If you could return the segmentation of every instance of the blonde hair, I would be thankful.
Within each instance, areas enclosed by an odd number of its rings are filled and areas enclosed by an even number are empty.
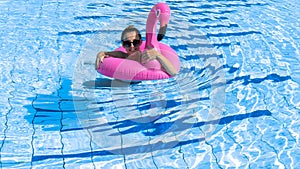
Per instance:
[[[131,32],[136,32],[136,33],[141,40],[142,38],[139,30],[132,25],[130,25],[124,29],[121,36],[121,40],[123,40],[123,36],[124,37],[126,33]]]

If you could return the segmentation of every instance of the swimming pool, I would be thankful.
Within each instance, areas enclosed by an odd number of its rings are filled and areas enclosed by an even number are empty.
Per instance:
[[[299,126],[300,91],[299,44],[300,46],[299,2],[266,0],[220,1],[166,1],[171,9],[172,14],[166,37],[163,42],[170,45],[180,55],[181,65],[180,73],[176,78],[130,84],[107,78],[96,73],[94,69],[94,60],[97,52],[101,50],[112,50],[121,44],[118,40],[121,32],[125,26],[133,24],[142,31],[143,36],[148,12],[157,1],[148,2],[144,0],[138,2],[126,1],[99,1],[84,0],[79,2],[73,1],[11,1],[5,0],[0,2],[0,35],[1,100],[0,105],[1,123],[0,168],[238,168],[300,168]]]

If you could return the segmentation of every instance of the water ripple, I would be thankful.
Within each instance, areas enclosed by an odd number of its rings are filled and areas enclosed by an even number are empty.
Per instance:
[[[261,1],[236,0],[178,1],[168,0],[172,13],[166,37],[162,42],[170,45],[180,55],[181,67],[179,75],[174,78],[158,81],[146,81],[137,83],[119,82],[96,73],[93,67],[95,57],[98,51],[114,50],[119,44],[119,35],[125,26],[133,24],[144,34],[147,15],[153,4],[147,1],[63,2],[41,2],[27,3],[1,1],[0,38],[1,95],[3,99],[0,104],[2,134],[0,162],[3,168],[24,168],[47,167],[62,168],[95,167],[112,168],[116,167],[133,168],[141,167],[148,168],[257,168],[261,167],[286,168],[299,168],[299,111],[300,107],[299,44],[299,3],[295,1]]]

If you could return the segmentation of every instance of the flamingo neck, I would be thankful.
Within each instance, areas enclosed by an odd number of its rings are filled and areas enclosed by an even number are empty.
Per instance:
[[[156,12],[153,10],[152,9],[150,13],[149,13],[146,25],[146,47],[145,45],[146,49],[148,47],[156,48],[158,47],[158,43],[157,38],[156,31],[158,19],[156,16]]]

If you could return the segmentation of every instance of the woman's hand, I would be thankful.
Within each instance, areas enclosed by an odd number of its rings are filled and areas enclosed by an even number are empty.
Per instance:
[[[99,52],[97,55],[95,63],[95,69],[97,70],[99,67],[100,63],[102,63],[104,58],[108,56],[108,55],[105,54],[105,52]]]
[[[142,58],[141,63],[144,64],[148,63],[148,62],[157,58],[160,54],[160,53],[153,48],[148,48],[147,51],[146,49],[142,55]]]

